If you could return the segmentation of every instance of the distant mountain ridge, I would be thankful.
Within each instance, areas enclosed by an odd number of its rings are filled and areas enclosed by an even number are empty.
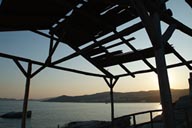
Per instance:
[[[114,102],[124,103],[129,102],[160,102],[160,99],[159,90],[150,90],[152,91],[147,91],[129,92],[124,93],[120,92],[114,92]],[[68,96],[64,95],[57,97],[44,100],[42,101],[47,102],[89,102],[96,103],[100,102],[102,103],[106,103],[110,102],[110,93],[108,92],[103,92],[99,93],[87,95],[77,96]],[[188,95],[189,91],[188,89],[172,89],[171,91],[172,93],[172,97],[174,103],[179,97],[186,95]]]
[[[0,101],[9,101],[7,100],[12,101],[16,101],[18,99],[10,98],[0,98]]]

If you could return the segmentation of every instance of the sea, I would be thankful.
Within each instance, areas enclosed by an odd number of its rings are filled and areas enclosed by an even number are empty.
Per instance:
[[[28,128],[56,128],[61,127],[70,122],[77,121],[86,121],[95,120],[110,121],[111,117],[110,112],[111,114],[111,110],[110,103],[76,103],[54,102],[49,102],[33,101],[29,101],[28,107],[29,108],[27,109],[32,111],[32,116],[29,120],[28,118],[26,124]],[[160,103],[116,103],[114,104],[115,112],[115,117],[118,117],[138,112],[146,111],[150,110],[161,109],[161,107]],[[4,114],[8,112],[17,111],[17,112],[22,111],[22,107],[23,101],[0,101],[0,115]],[[0,128],[20,128],[21,126],[21,119],[6,119],[0,118]],[[137,121],[142,122],[146,121],[150,119],[150,115],[149,114],[145,114],[137,117],[136,118]],[[153,114],[153,116],[160,114],[160,112],[158,112]]]

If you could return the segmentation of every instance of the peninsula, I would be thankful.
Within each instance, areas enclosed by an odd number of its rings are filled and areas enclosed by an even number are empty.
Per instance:
[[[160,95],[158,90],[149,90],[151,91],[147,91],[129,92],[124,92],[126,93],[118,92],[114,92],[114,102],[119,103],[139,102],[160,102]],[[75,96],[68,96],[64,95],[48,99],[42,101],[47,102],[78,102],[85,103],[83,102],[94,103],[109,103],[110,101],[110,96],[109,92],[103,92],[99,93],[87,95]],[[189,90],[187,89],[172,89],[172,96],[173,102],[177,100],[180,97],[188,94],[189,92]]]

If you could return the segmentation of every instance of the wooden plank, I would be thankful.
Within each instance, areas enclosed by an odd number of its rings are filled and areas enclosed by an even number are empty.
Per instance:
[[[70,43],[72,43],[74,45],[79,46],[86,42],[88,42],[92,40],[92,38],[99,33],[100,33],[100,36],[108,33],[113,30],[118,26],[133,19],[137,17],[136,12],[134,9],[135,8],[124,8],[128,11],[125,11],[121,13],[115,12],[117,13],[109,13],[109,17],[108,14],[108,13],[105,15],[100,15],[100,12],[103,10],[97,9],[101,6],[103,6],[103,9],[107,8],[110,5],[114,3],[108,3],[109,5],[102,3],[104,2],[96,2],[91,1],[83,3],[86,4],[79,9],[76,7],[71,6],[71,4],[66,2],[65,1],[65,5],[71,8],[73,8],[73,15],[66,19],[64,24],[63,25],[65,29],[61,28],[62,30],[66,30],[65,33],[66,37],[63,38],[65,42]],[[113,9],[108,12],[114,11],[116,9]],[[92,9],[97,5],[98,5],[97,8]],[[77,38],[72,38],[75,36]],[[70,30],[74,29],[73,30],[73,31]],[[85,33],[82,32],[86,31],[85,32]],[[58,34],[59,33],[55,34],[58,35]],[[117,7],[120,8],[122,7]]]
[[[130,43],[125,40],[124,37],[120,37],[121,40],[132,50],[134,51],[132,52],[138,53],[137,49],[133,47]],[[153,65],[150,64],[146,59],[147,58],[142,58],[143,62],[150,68],[154,70],[154,72],[156,72],[155,67],[154,69]],[[117,34],[117,31],[115,31],[113,32]],[[141,53],[140,56],[142,56]]]
[[[121,45],[126,43],[123,41],[118,43],[105,47],[107,49],[108,49]],[[126,42],[127,42],[131,41],[136,39],[133,37],[131,38],[126,40]]]
[[[138,23],[137,23],[133,25],[132,26],[127,28],[124,30],[123,30],[117,34],[110,36],[100,41],[98,41],[98,42],[88,46],[84,48],[79,51],[77,51],[74,53],[55,61],[52,63],[53,65],[58,64],[70,59],[82,54],[83,53],[87,53],[85,52],[101,45],[105,44],[118,38],[120,37],[118,36],[123,36],[128,35],[138,30],[143,28],[143,24],[140,22]]]
[[[98,63],[100,66],[105,67],[111,66],[121,63],[125,63],[134,61],[141,60],[144,58],[147,59],[145,58],[150,58],[155,56],[154,51],[154,49],[152,48],[146,48],[148,49],[144,49],[139,51],[135,53],[136,52],[130,52],[117,55],[106,58],[95,60],[93,60],[97,62],[95,63]],[[172,53],[172,48],[168,48],[167,46],[165,53],[166,51],[166,54]],[[112,60],[114,61],[109,61]]]
[[[111,52],[101,55],[91,58],[92,60],[97,62],[98,61],[102,61],[107,59],[105,58],[111,58],[109,57],[115,56],[119,54],[122,54],[122,50],[118,50],[118,51]]]
[[[105,48],[103,47],[96,47],[96,48],[88,50],[87,52],[86,50],[86,54],[90,56],[94,56],[105,52]]]
[[[95,61],[94,61],[89,57],[91,56],[89,56],[85,53],[80,54],[86,59],[97,68],[106,75],[108,76],[106,77],[111,77],[115,76],[108,71],[99,65],[96,64]],[[71,46],[72,48],[78,52],[81,52],[79,48]]]

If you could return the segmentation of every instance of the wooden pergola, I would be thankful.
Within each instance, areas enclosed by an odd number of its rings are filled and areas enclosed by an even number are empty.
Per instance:
[[[50,42],[49,54],[44,62],[42,62],[4,53],[0,53],[0,57],[8,58],[13,60],[26,78],[26,85],[23,108],[22,128],[25,128],[29,91],[30,85],[30,81],[34,76],[47,67],[86,75],[103,78],[106,82],[110,89],[111,103],[111,119],[113,124],[114,117],[113,94],[113,88],[120,77],[130,76],[134,78],[138,74],[151,72],[155,72],[158,77],[161,100],[164,117],[164,123],[166,128],[175,128],[173,109],[169,82],[167,73],[167,69],[185,65],[190,71],[192,68],[192,60],[186,60],[169,44],[168,40],[176,29],[192,37],[192,29],[182,23],[172,16],[172,10],[166,8],[166,2],[169,0],[48,0],[44,1],[34,0],[3,0],[0,9],[0,31],[18,31],[27,30],[49,38]],[[93,73],[59,66],[57,65],[80,55],[82,56],[103,73],[102,74]],[[125,37],[144,28],[151,42],[152,47],[139,50],[133,46],[130,42],[138,37],[133,37],[126,39]],[[55,61],[51,59],[59,43],[65,43],[75,50],[76,52]],[[149,69],[145,69],[132,72],[125,64],[131,62],[140,60],[143,61]],[[166,65],[165,54],[173,54],[182,62],[169,65]],[[119,66],[126,72],[121,74],[115,75],[105,68],[112,66]],[[130,22],[139,17],[140,21],[130,26],[124,26],[123,30],[117,32],[117,27]],[[165,23],[169,26],[162,35],[161,31],[160,21]],[[117,46],[125,45],[133,51],[130,52],[122,52],[124,51]],[[146,59],[154,57],[156,61],[156,68]],[[42,67],[33,72],[32,71],[32,65],[38,65]],[[28,66],[27,71],[22,67],[21,62],[27,62]],[[192,0],[185,0],[191,7],[192,5]],[[39,30],[49,30],[49,33],[45,33]],[[115,42],[117,39],[121,41],[111,44],[109,42]],[[117,50],[111,51],[112,47]]]

